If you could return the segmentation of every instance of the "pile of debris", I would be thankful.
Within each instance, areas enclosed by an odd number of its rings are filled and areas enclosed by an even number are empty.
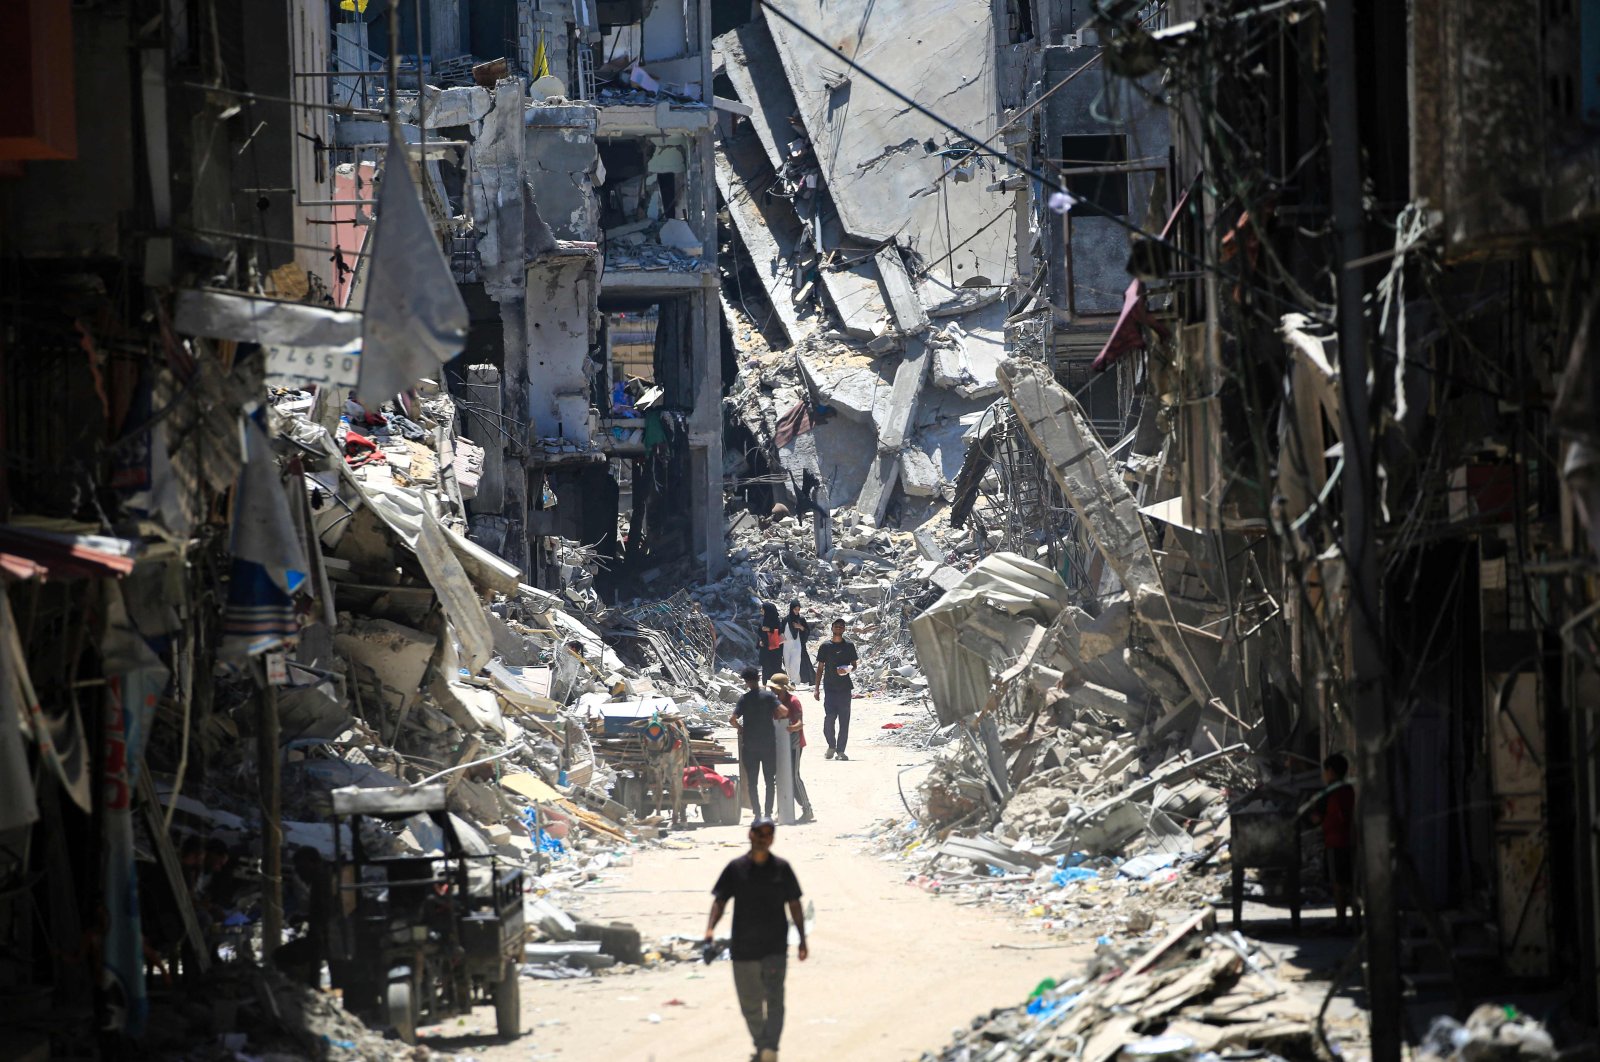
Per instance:
[[[1210,912],[1188,920],[1153,946],[1139,953],[1125,953],[1112,943],[1103,945],[1084,973],[1060,983],[1045,979],[1026,1003],[981,1017],[940,1052],[923,1054],[924,1062],[1005,1062],[1070,1058],[1084,1062],[1107,1062],[1114,1058],[1215,1058],[1214,1052],[1258,1051],[1288,1059],[1333,1058],[1318,1022],[1315,1002],[1274,975],[1272,956],[1239,934],[1217,932]]]
[[[277,389],[250,424],[224,657],[234,668],[213,685],[192,750],[158,742],[149,749],[154,796],[167,810],[173,849],[220,841],[240,868],[235,911],[255,908],[268,883],[254,865],[266,856],[260,792],[270,788],[255,760],[228,753],[275,717],[284,751],[278,759],[281,834],[288,846],[336,856],[331,793],[346,786],[396,788],[439,782],[454,827],[468,847],[524,868],[539,895],[566,895],[630,858],[633,845],[659,840],[663,819],[611,798],[641,769],[630,739],[608,731],[608,721],[651,704],[651,712],[691,722],[696,758],[717,766],[733,759],[709,735],[704,687],[710,672],[709,639],[665,638],[666,623],[685,623],[693,607],[686,598],[635,618],[602,612],[583,580],[570,581],[562,598],[521,583],[517,570],[469,538],[462,503],[475,488],[476,444],[458,433],[453,399],[426,386],[376,410],[340,400],[335,389]],[[438,848],[438,834],[413,816],[365,840],[374,851],[423,855]],[[259,924],[236,915],[217,940],[193,940],[194,950],[229,956],[260,954]],[[182,903],[192,888],[173,886]]]
[[[425,1046],[408,1046],[368,1026],[342,1006],[336,997],[293,981],[274,968],[235,964],[215,968],[206,980],[204,1002],[193,1002],[177,1012],[161,1009],[142,1046],[145,1057],[190,1062],[235,1062],[243,1058],[278,1059],[311,1059],[320,1062],[389,1062],[402,1058],[420,1062],[439,1062],[468,1057],[434,1051]]]
[[[859,693],[881,696],[915,697],[926,692],[911,646],[909,621],[959,578],[959,567],[977,560],[981,546],[957,534],[926,527],[913,533],[877,527],[864,515],[848,507],[837,510],[831,520],[833,547],[826,557],[818,557],[813,520],[780,515],[763,518],[745,510],[732,518],[730,570],[720,581],[689,591],[689,595],[716,628],[718,664],[731,668],[756,663],[762,601],[774,602],[785,614],[791,601],[800,601],[803,615],[812,623],[812,654],[834,618],[844,618],[862,657],[855,677]],[[730,686],[734,700],[743,687]]]

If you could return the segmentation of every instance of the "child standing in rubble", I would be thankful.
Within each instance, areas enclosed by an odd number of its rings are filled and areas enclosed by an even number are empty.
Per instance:
[[[1336,909],[1336,932],[1347,932],[1347,910],[1354,905],[1354,860],[1353,831],[1355,800],[1353,785],[1348,779],[1349,761],[1343,754],[1335,753],[1327,757],[1323,764],[1324,789],[1320,795],[1318,806],[1312,814],[1313,821],[1320,821],[1323,833],[1325,866]]]

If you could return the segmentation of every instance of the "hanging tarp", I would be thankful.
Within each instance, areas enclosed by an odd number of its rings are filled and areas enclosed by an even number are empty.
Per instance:
[[[459,354],[465,345],[468,326],[467,310],[410,170],[404,145],[391,139],[377,203],[378,218],[372,237],[373,246],[367,272],[358,399],[370,408],[415,385],[419,380],[436,376],[442,364]]]

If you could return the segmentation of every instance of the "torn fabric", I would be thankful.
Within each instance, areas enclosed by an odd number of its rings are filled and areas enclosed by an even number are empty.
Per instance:
[[[103,647],[108,682],[104,734],[104,897],[111,914],[104,941],[102,979],[114,1023],[126,1035],[136,1037],[143,1033],[148,1013],[133,831],[133,805],[147,734],[170,673],[130,621],[119,586],[111,583],[107,589],[108,627]]]
[[[247,458],[239,477],[231,553],[236,558],[249,561],[264,568],[280,590],[286,594],[293,594],[304,581],[309,568],[299,527],[294,517],[273,450],[260,424],[260,413],[244,421]]]
[[[20,699],[31,732],[45,766],[56,774],[64,790],[77,806],[87,814],[92,812],[88,749],[80,715],[75,701],[69,701],[65,710],[59,713],[48,712],[41,704],[31,683],[17,625],[6,594],[0,592],[0,682],[14,683],[11,697]]]
[[[774,446],[780,449],[792,442],[795,438],[812,430],[817,424],[812,406],[808,402],[802,401],[795,404],[779,418],[774,428]]]
[[[378,220],[374,231],[362,325],[363,348],[357,398],[371,408],[429,376],[463,349],[468,327],[468,313],[443,253],[406,160],[406,148],[397,140],[391,139],[377,204]]]
[[[31,700],[31,687],[25,661],[11,653],[13,619],[7,595],[0,591],[0,833],[27,826],[39,819],[32,776],[27,763],[24,731],[30,728],[28,706]]]

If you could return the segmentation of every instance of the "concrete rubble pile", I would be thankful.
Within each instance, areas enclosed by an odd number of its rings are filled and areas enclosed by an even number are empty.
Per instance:
[[[1160,563],[1121,469],[1084,421],[1081,410],[1047,370],[1026,361],[1007,361],[999,373],[1010,407],[1092,540],[1103,580],[1096,595],[1070,590],[1059,573],[1027,557],[1001,552],[986,557],[910,624],[918,659],[939,722],[960,738],[941,751],[921,789],[915,820],[896,824],[879,840],[916,864],[911,880],[930,889],[954,887],[1028,911],[1045,928],[1067,936],[1095,936],[1103,927],[1148,931],[1161,913],[1214,903],[1229,892],[1231,812],[1240,810],[1241,794],[1260,793],[1259,810],[1295,806],[1315,777],[1283,775],[1265,789],[1252,726],[1240,726],[1239,692],[1223,679],[1231,666],[1210,640],[1185,636],[1219,621],[1209,602],[1172,591],[1182,543],[1168,536]]]
[[[1083,1062],[1105,1062],[1116,1057],[1218,1059],[1249,1051],[1255,1057],[1307,1060],[1335,1056],[1327,1050],[1327,1030],[1319,1028],[1315,1003],[1297,993],[1274,972],[1275,959],[1241,934],[1218,932],[1209,912],[1185,921],[1152,946],[1135,950],[1104,944],[1083,973],[1063,980],[1045,979],[1026,1003],[978,1018],[941,1051],[923,1054],[924,1062],[1013,1062],[1071,1058]]]
[[[716,661],[724,667],[716,686],[724,700],[735,701],[744,688],[730,674],[745,664],[757,664],[761,601],[772,601],[785,614],[791,601],[798,601],[813,627],[808,654],[827,636],[832,619],[843,618],[862,658],[855,677],[859,692],[876,696],[924,698],[927,684],[918,671],[910,639],[909,620],[940,595],[942,586],[954,584],[962,568],[976,562],[986,544],[934,525],[910,532],[874,526],[864,514],[849,508],[836,512],[831,521],[833,547],[824,558],[816,552],[814,515],[801,520],[787,516],[760,517],[748,510],[735,513],[730,526],[730,570],[720,581],[687,592],[716,629]]]
[[[398,1058],[427,1062],[471,1057],[432,1050],[425,1046],[408,1047],[366,1025],[343,1007],[337,997],[293,981],[274,968],[228,963],[214,968],[207,977],[206,1000],[184,1015],[188,1022],[157,1022],[144,1046],[146,1057],[182,1059],[186,1062],[236,1062],[241,1058],[325,1060],[329,1062],[385,1062]]]
[[[1307,994],[1280,950],[1218,928],[1210,911],[1188,918],[1146,945],[1104,941],[1083,968],[1067,976],[1043,979],[1024,1003],[976,1018],[942,1049],[923,1053],[922,1062],[1044,1062],[1055,1059],[1102,1062],[1117,1058],[1159,1058],[1210,1062],[1243,1057],[1297,1061],[1342,1058],[1364,1039],[1364,1022],[1359,1016],[1327,1014],[1320,992]],[[1528,1062],[1559,1057],[1552,1037],[1542,1024],[1508,1004],[1483,1004],[1463,1023],[1449,1017],[1435,1018],[1416,1057],[1439,1062],[1477,1060]]]
[[[334,390],[275,389],[259,420],[266,430],[252,437],[251,457],[285,472],[284,487],[269,486],[263,526],[296,545],[284,562],[317,592],[311,615],[290,621],[295,641],[261,636],[236,651],[239,664],[253,651],[267,654],[286,755],[281,763],[282,833],[289,847],[307,846],[334,857],[329,794],[340,787],[392,787],[442,780],[454,826],[468,846],[525,867],[530,883],[530,969],[548,965],[540,943],[604,938],[603,953],[627,963],[645,961],[635,933],[625,927],[572,926],[541,897],[567,897],[631,857],[631,847],[658,839],[663,820],[610,798],[639,766],[625,754],[638,739],[607,737],[608,717],[658,714],[688,720],[701,758],[724,763],[732,759],[710,736],[702,687],[710,661],[693,644],[641,639],[642,623],[600,610],[589,589],[570,601],[519,582],[517,570],[467,538],[461,500],[469,495],[474,442],[458,434],[454,400],[425,382],[410,397],[371,411],[352,401],[335,406]],[[204,835],[247,849],[260,834],[252,765],[175,787],[157,783],[179,836]],[[200,754],[214,761],[257,726],[254,687],[237,676],[218,675],[217,712],[200,731]],[[417,815],[366,841],[370,852],[424,854],[440,844],[433,824]],[[223,953],[252,949],[249,937],[234,935]]]

